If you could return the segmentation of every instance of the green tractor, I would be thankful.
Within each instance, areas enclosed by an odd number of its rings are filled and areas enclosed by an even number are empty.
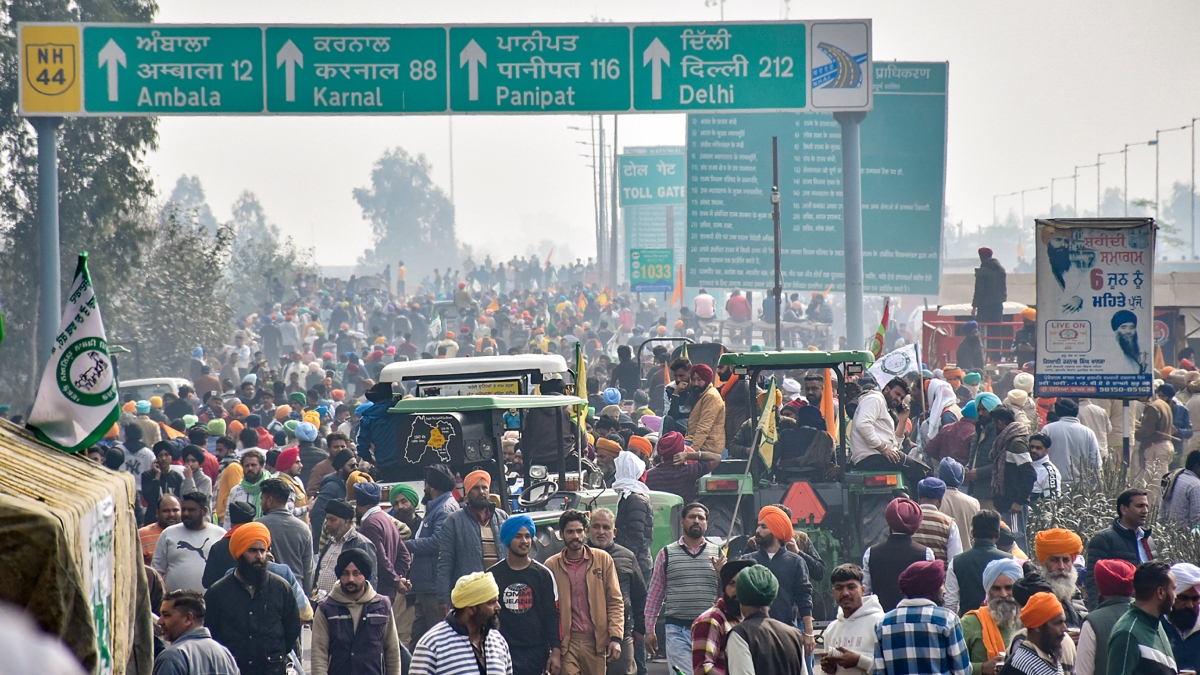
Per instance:
[[[740,554],[745,544],[743,533],[752,533],[761,507],[781,503],[791,509],[794,528],[806,532],[829,570],[844,562],[860,563],[865,549],[885,539],[888,532],[883,510],[894,497],[906,495],[905,478],[900,472],[857,472],[850,469],[847,437],[850,427],[844,406],[838,406],[836,423],[837,437],[830,461],[814,465],[809,452],[816,447],[834,445],[834,439],[824,430],[798,427],[790,433],[780,432],[769,462],[759,452],[762,445],[761,432],[756,432],[750,459],[726,459],[699,482],[700,499],[711,509],[708,535],[728,538],[731,558]],[[718,365],[733,367],[736,375],[754,384],[766,373],[787,371],[825,369],[836,378],[834,382],[839,401],[846,401],[846,375],[861,374],[873,361],[872,353],[864,351],[787,351],[731,353],[722,354]],[[831,603],[827,578],[814,580],[814,619],[832,620],[837,607]],[[751,425],[757,423],[761,413],[753,384],[750,388]]]

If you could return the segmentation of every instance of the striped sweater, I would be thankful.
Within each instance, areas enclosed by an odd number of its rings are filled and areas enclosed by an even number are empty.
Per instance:
[[[507,643],[498,630],[487,630],[484,639],[484,669],[480,668],[471,643],[467,627],[458,621],[452,613],[446,620],[439,623],[423,635],[416,645],[409,671],[409,675],[512,675],[513,669],[511,657]]]

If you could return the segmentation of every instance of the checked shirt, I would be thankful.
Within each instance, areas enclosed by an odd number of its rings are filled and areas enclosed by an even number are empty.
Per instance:
[[[874,657],[874,672],[883,675],[971,675],[971,668],[968,653],[958,618],[950,612],[926,599],[905,599],[893,610],[887,613],[876,630],[877,642]]]

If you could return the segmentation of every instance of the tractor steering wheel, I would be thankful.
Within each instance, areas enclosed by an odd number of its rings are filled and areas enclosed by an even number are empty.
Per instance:
[[[557,482],[548,480],[543,480],[534,483],[523,490],[518,499],[518,502],[522,509],[527,511],[541,508],[547,504],[558,490],[558,486]]]

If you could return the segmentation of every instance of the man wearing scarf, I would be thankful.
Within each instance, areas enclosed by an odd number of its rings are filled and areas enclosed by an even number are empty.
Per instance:
[[[255,507],[256,517],[260,517],[262,513],[261,496],[261,484],[270,477],[265,468],[265,455],[255,447],[244,451],[240,459],[243,475],[242,480],[231,489],[228,500],[222,524],[226,529],[230,529],[229,506],[236,502],[246,502],[251,504]]]
[[[1062,605],[1053,594],[1042,592],[1033,595],[1021,610],[1020,619],[1026,630],[1026,638],[1017,640],[1006,670],[1022,675],[1059,675],[1064,672],[1063,645],[1067,627]]]
[[[692,672],[698,675],[724,675],[728,672],[727,657],[725,650],[728,634],[741,620],[741,608],[737,598],[736,587],[736,579],[741,571],[756,564],[753,560],[742,559],[724,563],[719,572],[721,594],[712,608],[708,609],[698,617],[691,627],[692,645]]]
[[[1074,560],[1083,550],[1082,542],[1079,536],[1073,532],[1059,528],[1040,531],[1035,538],[1035,551],[1041,572],[1060,602],[1065,613],[1068,627],[1080,629],[1087,614],[1078,585],[1078,571],[1074,565]]]
[[[1019,607],[1012,594],[1013,584],[1024,576],[1019,561],[1008,558],[992,561],[984,568],[982,582],[987,594],[986,605],[967,612],[961,620],[962,631],[970,658],[973,675],[997,675],[1003,667],[1003,659],[999,655],[1006,650],[1019,627]]]
[[[646,465],[643,459],[633,451],[626,451],[619,454],[615,460],[616,472],[612,488],[618,493],[616,528],[616,543],[630,550],[636,557],[644,580],[649,578],[651,569],[650,548],[653,537],[653,511],[650,499],[650,489],[642,480]],[[649,446],[649,442],[638,436],[630,439],[631,449],[636,439]]]
[[[990,451],[990,459],[992,464],[991,487],[994,507],[1002,516],[1018,539],[1018,545],[1025,546],[1024,535],[1028,504],[1036,476],[1029,450],[1029,434],[1027,425],[1015,420],[1015,415],[1011,409],[1004,406],[998,406],[992,412],[991,416],[998,435]]]

